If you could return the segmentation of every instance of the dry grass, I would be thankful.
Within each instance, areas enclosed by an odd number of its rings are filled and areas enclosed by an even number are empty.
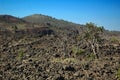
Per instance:
[[[71,63],[78,63],[81,62],[77,59],[73,58],[64,58],[66,59],[60,58],[55,58],[51,60],[51,62],[58,63],[68,64]]]

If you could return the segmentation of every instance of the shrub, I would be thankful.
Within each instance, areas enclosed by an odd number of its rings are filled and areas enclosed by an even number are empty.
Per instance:
[[[94,53],[90,53],[88,56],[89,59],[91,60],[95,59],[96,55],[95,57]]]
[[[18,59],[21,60],[23,58],[24,54],[23,50],[19,50],[18,53]]]
[[[87,46],[87,44],[91,45],[91,49],[95,56],[96,55],[97,56],[99,52],[99,47],[98,47],[100,44],[100,42],[99,42],[101,39],[102,34],[104,30],[104,28],[103,27],[99,27],[93,23],[91,21],[90,23],[86,23],[85,27],[86,25],[85,29],[86,28],[83,32],[85,34],[82,35],[83,39],[86,43]],[[87,47],[89,47],[88,45]]]
[[[115,43],[119,43],[120,40],[116,37],[111,37],[110,40],[110,42]]]
[[[120,80],[120,67],[117,72],[117,74],[118,80]]]
[[[73,53],[77,55],[80,55],[85,53],[85,50],[84,49],[80,49],[76,47],[73,47],[72,50]]]
[[[83,49],[78,49],[76,55],[80,55],[85,53],[85,50]]]

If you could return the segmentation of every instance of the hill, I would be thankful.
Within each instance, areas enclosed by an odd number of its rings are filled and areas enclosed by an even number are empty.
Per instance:
[[[6,22],[11,23],[24,23],[25,21],[19,18],[13,17],[15,16],[7,15],[0,15],[0,20],[1,22],[5,22],[8,23]]]
[[[53,18],[52,17],[40,14],[35,14],[33,15],[27,16],[22,19],[25,20],[29,22],[40,24],[44,24],[42,23],[49,25],[47,26],[55,30],[58,34],[63,33],[62,36],[64,34],[68,34],[68,35],[74,32],[77,32],[79,30],[80,33],[83,28],[81,27],[84,25],[77,24],[70,22],[62,20],[60,20]]]
[[[85,25],[76,24],[71,22],[56,19],[49,16],[48,16],[36,14],[34,15],[28,16],[23,18],[19,18],[8,15],[0,15],[0,80],[119,80],[120,76],[120,40],[119,36],[120,36],[119,31],[108,31],[103,28],[104,27],[99,27],[92,23],[88,23]]]
[[[62,20],[60,20],[53,18],[52,17],[40,14],[32,14],[34,15],[27,16],[23,18],[22,19],[29,22],[36,23],[45,23],[50,25],[51,23],[52,26],[63,27],[67,27],[76,26],[80,26],[80,25],[70,22]]]

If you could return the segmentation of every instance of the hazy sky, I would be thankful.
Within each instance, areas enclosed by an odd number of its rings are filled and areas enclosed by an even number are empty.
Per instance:
[[[120,32],[120,0],[0,0],[0,14],[7,14],[19,17],[23,17],[27,15],[36,14],[42,14],[47,15],[60,19],[62,19],[70,21],[77,23],[84,24],[87,22],[93,22],[98,25],[103,26],[107,29],[112,30],[119,30]]]

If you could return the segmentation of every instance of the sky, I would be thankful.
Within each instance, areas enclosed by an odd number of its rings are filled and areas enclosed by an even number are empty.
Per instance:
[[[115,30],[120,31],[120,0],[0,0],[0,15],[6,14],[11,15],[18,17],[22,17],[34,14],[41,14],[51,16],[58,19],[61,19],[76,23],[82,24],[86,24],[88,22],[92,22],[99,26],[104,26],[105,29],[110,30]]]

